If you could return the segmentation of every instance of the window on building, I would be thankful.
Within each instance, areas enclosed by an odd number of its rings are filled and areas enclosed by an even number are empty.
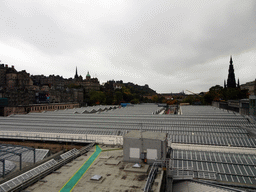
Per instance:
[[[130,158],[140,158],[140,149],[138,148],[130,148]]]

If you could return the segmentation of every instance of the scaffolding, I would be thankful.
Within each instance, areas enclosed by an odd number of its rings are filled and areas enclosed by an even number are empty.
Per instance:
[[[22,146],[13,145],[7,144],[0,144],[0,161],[1,161],[3,166],[2,169],[2,176],[5,177],[6,173],[6,169],[5,171],[6,165],[6,159],[10,158],[14,156],[19,156],[19,161],[20,171],[22,168],[22,154],[27,151],[32,150],[34,155],[33,157],[34,161],[33,161],[35,164],[36,160],[36,156],[35,149],[33,148]]]

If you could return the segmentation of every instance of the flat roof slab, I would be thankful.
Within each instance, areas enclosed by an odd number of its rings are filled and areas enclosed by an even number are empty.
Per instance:
[[[126,191],[141,192],[145,186],[147,180],[148,174],[149,165],[143,165],[142,168],[132,168],[134,163],[123,162],[123,156],[122,158],[123,150],[103,151],[107,149],[102,146],[102,151],[94,162],[77,183],[71,192],[79,192],[84,191],[93,192],[97,191],[106,192],[122,192]],[[73,161],[67,164],[70,166],[64,166],[59,169],[57,177],[55,172],[43,178],[46,182],[38,182],[31,186],[26,189],[26,191],[34,192],[49,191],[59,191],[65,184],[90,157],[94,151],[92,149],[87,156],[80,156],[77,161]],[[92,181],[91,177],[95,175],[99,175],[103,177],[98,181]],[[105,164],[110,163],[112,164]]]
[[[121,161],[120,160],[110,159],[108,160],[106,160],[108,161],[104,163],[107,165],[118,165]]]

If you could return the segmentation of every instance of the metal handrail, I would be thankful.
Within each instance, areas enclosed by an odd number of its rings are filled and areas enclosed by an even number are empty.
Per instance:
[[[26,181],[25,182],[18,185],[9,190],[10,191],[19,191],[26,188],[27,187],[33,183],[34,183],[44,177],[56,170],[58,169],[69,162],[81,155],[82,155],[90,150],[90,148],[94,146],[95,143],[92,143],[90,144],[84,148],[80,149],[78,153],[76,153],[71,156],[70,156],[66,159],[58,161],[59,162],[51,167],[50,167],[37,175],[33,176],[35,177],[30,178]]]
[[[163,164],[163,162],[155,161],[152,166],[147,180],[144,188],[144,192],[149,192],[151,189],[151,187],[155,179],[155,177],[157,174],[157,173],[159,166],[162,166]]]

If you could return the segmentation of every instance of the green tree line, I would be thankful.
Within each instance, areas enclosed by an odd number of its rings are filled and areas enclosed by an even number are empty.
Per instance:
[[[146,92],[138,89],[131,86],[127,86],[123,85],[121,89],[115,89],[117,90],[109,89],[105,89],[103,88],[99,91],[92,91],[85,95],[85,102],[89,105],[118,105],[123,102],[124,103],[130,103],[134,104],[143,103],[166,103],[170,105],[182,103],[197,104],[210,105],[214,101],[218,101],[237,100],[241,99],[248,98],[249,94],[248,95],[248,90],[242,90],[239,88],[224,88],[219,85],[212,86],[207,93],[201,93],[197,95],[190,95],[186,96],[183,100],[178,96],[173,96],[173,98],[168,100],[166,98],[156,94],[151,99],[142,96],[147,95]]]
[[[200,104],[209,105],[213,102],[211,101],[219,101],[238,100],[248,98],[249,94],[248,95],[248,90],[242,90],[239,88],[223,88],[223,87],[219,85],[214,85],[216,86],[212,86],[207,93],[198,95],[191,95],[186,97],[183,101],[185,103],[196,104]]]
[[[133,87],[123,85],[121,89],[115,89],[117,90],[109,89],[105,89],[102,87],[100,91],[91,91],[87,94],[85,96],[85,102],[89,105],[96,105],[100,104],[103,105],[118,105],[121,103],[130,103],[134,104],[152,102],[152,101],[147,98],[144,98],[143,95],[146,94],[145,92]]]

